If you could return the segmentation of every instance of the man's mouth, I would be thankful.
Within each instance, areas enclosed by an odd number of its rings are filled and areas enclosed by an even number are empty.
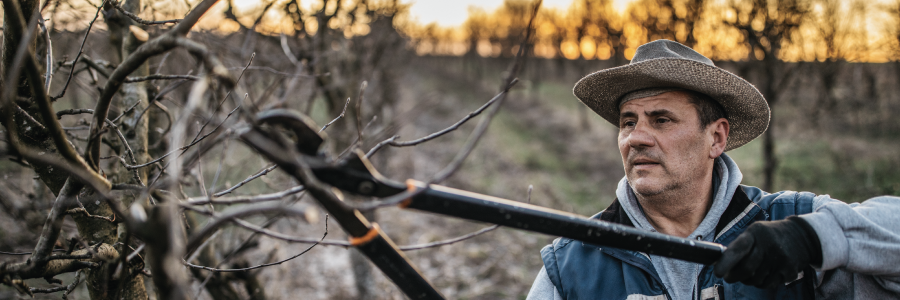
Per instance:
[[[638,169],[647,168],[660,165],[660,163],[652,160],[646,159],[637,159],[633,161],[632,165]]]

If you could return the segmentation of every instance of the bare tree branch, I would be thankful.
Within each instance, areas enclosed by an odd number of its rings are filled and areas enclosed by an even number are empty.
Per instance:
[[[124,81],[125,83],[129,83],[145,81],[156,80],[174,80],[181,79],[194,81],[198,80],[198,76],[186,75],[171,75],[155,74],[142,77],[127,77]]]
[[[265,175],[277,168],[277,165],[272,165],[267,167],[253,175],[235,185],[235,186],[214,194],[213,197],[220,197],[230,193],[244,185],[255,179]]]
[[[100,150],[100,139],[99,134],[105,123],[112,98],[117,92],[128,75],[138,68],[149,58],[167,51],[179,45],[189,47],[191,51],[198,52],[203,46],[187,40],[183,38],[202,16],[218,0],[204,0],[170,31],[143,44],[123,61],[112,73],[106,83],[95,107],[88,144],[85,155],[89,164],[93,169],[97,169]],[[226,85],[234,83],[228,77],[227,72],[224,67],[207,64],[207,68],[211,68],[211,73],[221,79],[226,79],[223,81]],[[213,58],[205,58],[205,62],[218,61]]]
[[[165,20],[155,21],[150,21],[144,20],[132,13],[128,11],[123,8],[117,3],[113,2],[113,6],[118,10],[131,19],[136,22],[145,25],[158,25],[171,23],[173,24],[183,21],[180,19]]]
[[[251,267],[235,269],[221,269],[213,268],[202,266],[192,264],[184,260],[184,264],[190,267],[202,269],[215,272],[239,272],[252,270],[270,266],[279,265],[283,263],[294,259],[306,253],[314,247],[321,243],[328,234],[328,230],[327,226],[328,222],[328,216],[326,213],[325,224],[325,230],[323,235],[321,239],[299,253],[295,255],[285,259],[276,262],[263,264]]]
[[[52,66],[53,62],[52,45],[49,32],[45,24],[43,17],[40,17],[38,20],[43,36],[45,40],[47,51],[46,49],[45,72],[45,81],[44,88],[47,94],[50,90],[50,85],[52,80],[53,70]]]
[[[217,204],[225,205],[240,204],[263,202],[270,201],[279,200],[287,196],[299,193],[305,190],[305,186],[298,186],[279,192],[275,193],[250,196],[242,196],[218,198],[214,194],[214,198],[211,199],[207,197],[193,198],[188,199],[185,203],[185,205],[196,205]]]
[[[63,88],[58,95],[51,97],[51,100],[55,100],[63,97],[75,73],[75,65],[79,60],[83,52],[84,46],[94,23],[98,18],[103,6],[108,0],[104,0],[104,2],[98,7],[94,17],[89,23],[82,41],[81,45],[77,54],[73,61],[72,70],[67,78],[66,82]],[[47,67],[49,68],[52,66],[48,65]]]
[[[338,116],[328,123],[323,126],[319,131],[320,132],[324,131],[327,128],[331,125],[345,116],[346,111],[351,99],[347,97],[347,100],[341,112]]]

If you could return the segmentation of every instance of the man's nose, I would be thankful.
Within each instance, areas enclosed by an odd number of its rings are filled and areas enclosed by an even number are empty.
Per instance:
[[[651,147],[655,145],[655,140],[652,134],[649,130],[650,129],[646,122],[638,122],[635,126],[634,130],[630,133],[627,139],[628,145],[633,148]]]

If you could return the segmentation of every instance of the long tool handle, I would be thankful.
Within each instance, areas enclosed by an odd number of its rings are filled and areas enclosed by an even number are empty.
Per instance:
[[[407,258],[374,223],[370,223],[362,214],[348,206],[334,196],[316,188],[308,186],[308,190],[313,197],[341,226],[350,237],[351,244],[363,253],[411,299],[444,299],[442,295],[428,282]],[[279,168],[306,185],[309,176],[304,173],[295,152],[286,149],[260,130],[249,130],[241,134],[241,138],[249,145],[255,148],[258,152],[277,164]],[[285,116],[276,115],[280,118]]]
[[[372,223],[372,227],[369,233],[362,237],[351,237],[350,243],[365,255],[380,269],[411,299],[444,299],[442,295],[427,281],[409,261],[407,257],[399,249],[381,230],[376,223]]]
[[[718,260],[726,248],[720,244],[694,240],[641,230],[631,227],[537,206],[431,184],[428,189],[407,200],[401,205],[404,207],[476,221],[486,222],[519,229],[569,238],[600,246],[611,247],[642,252],[708,265],[712,264]],[[424,183],[408,179],[407,184],[410,191],[425,188]]]

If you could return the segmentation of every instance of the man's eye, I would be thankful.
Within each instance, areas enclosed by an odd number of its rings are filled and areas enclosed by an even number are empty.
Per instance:
[[[656,123],[667,123],[672,121],[666,118],[658,118],[657,120],[656,118]]]
[[[625,121],[623,122],[622,123],[622,127],[633,127],[636,123],[637,122],[631,121]]]

